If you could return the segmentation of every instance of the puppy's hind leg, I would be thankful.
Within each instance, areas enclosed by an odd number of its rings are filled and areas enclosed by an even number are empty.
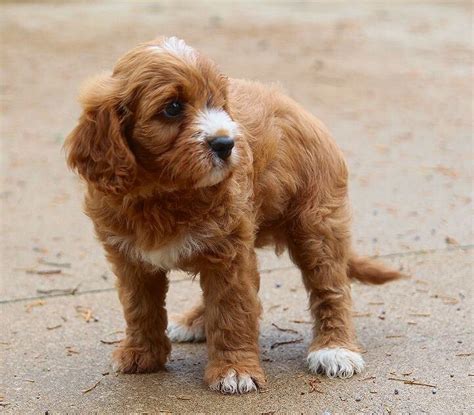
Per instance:
[[[170,317],[167,332],[169,339],[173,342],[202,342],[206,340],[204,321],[204,306],[201,300],[199,304],[188,311],[182,314]]]
[[[323,373],[330,377],[348,378],[362,370],[364,365],[356,339],[352,319],[350,281],[347,272],[349,253],[349,215],[344,201],[316,211],[310,208],[303,210],[290,228],[288,245],[291,257],[301,270],[305,286],[309,294],[311,314],[314,320],[314,336],[307,359],[310,370],[316,373]]]

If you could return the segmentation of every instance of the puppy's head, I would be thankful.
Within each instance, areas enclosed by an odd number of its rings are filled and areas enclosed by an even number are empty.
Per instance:
[[[93,79],[86,85],[80,98],[83,108],[83,113],[78,124],[66,141],[69,165],[100,191],[121,195],[138,188],[157,188],[163,190],[178,190],[212,186],[224,180],[236,165],[239,146],[238,128],[231,116],[227,101],[227,78],[220,74],[214,64],[177,38],[166,38],[139,46],[120,59],[111,75],[107,74]]]

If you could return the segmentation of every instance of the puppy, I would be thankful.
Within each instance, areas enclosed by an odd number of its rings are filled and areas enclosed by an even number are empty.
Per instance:
[[[171,37],[139,45],[119,60],[112,74],[101,75],[89,82],[80,97],[84,113],[66,141],[67,162],[86,181],[85,211],[94,223],[96,232],[117,277],[118,292],[127,325],[126,336],[113,356],[117,370],[126,373],[153,372],[163,368],[171,349],[170,341],[207,341],[209,360],[203,377],[211,389],[226,393],[246,393],[264,386],[266,380],[259,361],[258,330],[261,307],[258,296],[259,276],[255,248],[273,243],[279,253],[286,248],[295,264],[299,267],[308,293],[314,333],[307,360],[311,372],[346,378],[361,371],[364,365],[356,339],[351,314],[350,279],[378,284],[397,279],[401,275],[367,259],[358,258],[351,250],[347,167],[341,152],[321,122],[276,89],[253,82],[228,78],[220,73],[214,63],[179,39]],[[168,326],[165,299],[168,286],[167,273],[175,268],[198,275],[203,294],[201,303]]]

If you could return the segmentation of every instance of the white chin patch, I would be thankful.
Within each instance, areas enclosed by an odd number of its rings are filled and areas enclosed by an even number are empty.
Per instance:
[[[360,354],[343,348],[325,348],[319,350],[313,351],[308,354],[307,360],[310,370],[314,373],[321,373],[331,378],[339,377],[340,378],[350,378],[353,374],[362,372],[364,365],[364,361]]]
[[[241,394],[250,392],[257,391],[257,387],[255,383],[249,375],[239,375],[232,369],[227,372],[226,376],[225,376],[209,386],[211,390],[218,391],[225,394]]]
[[[217,184],[224,180],[229,173],[227,169],[222,167],[217,166],[212,169],[210,173],[201,179],[196,183],[195,188],[209,187]]]
[[[167,332],[170,341],[178,343],[183,342],[200,342],[205,340],[205,333],[203,324],[197,324],[190,326],[185,325],[174,321],[170,321],[168,325]]]

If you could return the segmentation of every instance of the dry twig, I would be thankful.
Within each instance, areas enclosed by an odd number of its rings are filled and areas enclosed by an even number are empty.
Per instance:
[[[404,384],[413,385],[424,386],[428,387],[437,388],[437,387],[438,386],[425,383],[414,381],[416,380],[410,380],[397,378],[389,377],[388,380],[400,381],[404,383]]]
[[[62,327],[62,324],[57,324],[59,325],[51,326],[47,326],[47,328],[46,326],[47,330],[52,330]]]
[[[54,267],[63,268],[70,268],[72,264],[68,263],[60,263],[48,261],[43,258],[42,258],[37,261],[41,264],[50,266]]]
[[[60,289],[54,289],[46,290],[38,289],[36,290],[38,294],[47,295],[75,295],[77,292],[79,288],[80,284],[75,287],[76,288]]]
[[[61,274],[62,272],[62,270],[61,269],[49,270],[41,270],[27,269],[26,272],[28,274],[46,275],[50,275]]]
[[[321,380],[317,378],[311,378],[307,380],[306,381],[306,382],[310,388],[309,393],[317,392],[323,394],[323,392],[318,389],[317,390],[317,385],[321,384]]]
[[[116,344],[121,342],[121,340],[112,340],[110,341],[106,340],[102,340],[101,338],[100,342],[104,344],[111,345]]]
[[[272,327],[273,326],[280,331],[284,332],[288,332],[296,334],[299,334],[299,332],[293,329],[287,328],[282,328],[278,326],[274,323],[272,323]]]
[[[273,343],[270,347],[270,349],[273,349],[280,346],[290,344],[300,343],[304,340],[301,338],[299,339],[298,339],[287,341]]]
[[[359,317],[370,317],[371,315],[371,313],[369,312],[364,312],[366,313],[360,312],[354,312],[353,311],[352,316],[356,318]]]
[[[180,400],[191,400],[192,398],[191,396],[187,395],[167,395],[171,398],[174,398]]]
[[[73,346],[66,346],[66,350],[67,356],[72,356],[74,354],[79,354],[80,352],[74,349]]]
[[[83,395],[84,394],[89,392],[96,388],[101,382],[101,379],[99,380],[92,386],[91,387],[84,390],[82,390]]]

